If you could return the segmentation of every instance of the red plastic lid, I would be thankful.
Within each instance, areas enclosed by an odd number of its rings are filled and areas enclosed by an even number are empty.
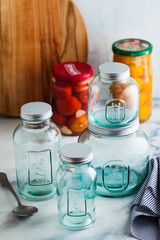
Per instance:
[[[92,75],[93,77],[94,71],[93,67],[88,64],[81,62],[66,62],[56,65],[53,69],[53,75],[57,80],[62,81],[74,82],[83,81],[89,79]]]

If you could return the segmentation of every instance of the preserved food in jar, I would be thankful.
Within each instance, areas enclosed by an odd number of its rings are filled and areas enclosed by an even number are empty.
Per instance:
[[[81,133],[78,142],[88,144],[93,150],[93,160],[92,164],[96,171],[97,175],[97,193],[101,195],[115,197],[119,197],[128,195],[138,191],[147,176],[148,170],[148,159],[149,155],[148,150],[148,143],[146,135],[139,129],[139,120],[138,115],[139,111],[139,89],[135,80],[130,77],[129,68],[127,65],[120,63],[112,62],[114,63],[105,63],[99,66],[99,74],[92,82],[89,87],[88,118],[88,129]],[[140,101],[144,102],[143,97]]]
[[[67,135],[78,135],[87,127],[88,117],[87,113],[88,101],[88,86],[93,78],[93,68],[89,65],[85,63],[77,62],[67,62],[58,65],[54,67],[53,72],[53,78],[50,84],[51,96],[51,102],[53,109],[53,114],[52,119],[58,126],[62,134]]]
[[[139,90],[136,81],[130,77],[129,68],[127,65],[120,63],[115,63],[104,63],[99,66],[99,74],[92,82],[89,87],[89,93],[88,108],[89,120],[92,125],[97,125],[100,127],[106,127],[115,128],[120,126],[124,126],[131,123],[133,121],[138,117],[139,103]]]
[[[144,122],[145,121],[149,118],[151,114],[152,102],[152,78],[153,78],[152,74],[151,59],[152,45],[148,42],[144,40],[138,39],[125,39],[115,42],[112,46],[112,47],[114,54],[113,61],[116,62],[120,62],[125,64],[129,66],[130,68],[130,75],[135,79],[139,86],[140,91],[139,108],[139,116],[140,122]]]

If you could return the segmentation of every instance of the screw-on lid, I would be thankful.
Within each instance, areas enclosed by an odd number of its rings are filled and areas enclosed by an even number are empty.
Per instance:
[[[66,145],[61,148],[60,158],[62,162],[72,164],[83,164],[88,163],[92,161],[93,155],[92,148],[89,146],[85,144],[81,143],[71,143]]]
[[[117,41],[113,43],[112,48],[113,52],[120,55],[126,56],[130,56],[135,57],[147,55],[151,53],[152,51],[152,44],[147,41],[140,39],[134,39],[130,38],[128,39],[122,39]]]
[[[128,66],[124,64],[115,62],[111,62],[113,63],[105,63],[100,65],[99,68],[99,77],[100,77],[102,81],[110,81],[119,80],[117,81],[126,80],[130,75],[130,71]]]
[[[60,64],[59,64],[54,67],[53,70],[53,75],[56,79],[60,81],[71,82],[77,82],[87,80],[94,75],[94,71],[93,67],[88,64],[81,62],[65,62]]]
[[[52,109],[50,105],[44,102],[31,102],[26,104],[25,104],[21,107],[21,111],[20,115],[23,120],[34,121],[41,121],[49,119],[52,115]]]
[[[89,121],[88,122],[88,127],[89,131],[96,135],[105,136],[123,136],[131,134],[135,132],[139,129],[139,119],[138,116],[135,120],[130,123],[129,123],[126,125],[125,125],[118,127],[113,128],[105,127],[98,126]]]

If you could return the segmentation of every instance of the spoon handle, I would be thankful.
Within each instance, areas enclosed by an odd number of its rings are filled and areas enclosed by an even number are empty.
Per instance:
[[[13,194],[17,201],[20,206],[21,204],[20,199],[18,197],[11,185],[10,182],[9,182],[6,174],[2,172],[0,172],[0,180],[1,184],[9,190],[11,190],[9,191]]]

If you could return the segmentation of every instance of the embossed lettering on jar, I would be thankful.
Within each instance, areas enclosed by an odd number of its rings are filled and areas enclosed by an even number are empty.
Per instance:
[[[143,183],[147,175],[148,171],[149,150],[148,141],[146,135],[138,128],[136,131],[131,133],[120,136],[105,136],[95,133],[89,129],[82,133],[79,139],[79,142],[87,144],[92,147],[94,156],[92,164],[96,171],[97,175],[97,194],[114,197],[119,197],[129,195],[137,192]]]
[[[84,144],[78,143],[71,143],[73,144],[68,144],[64,146],[61,150],[61,154],[60,156],[62,163],[57,172],[56,178],[57,184],[58,208],[58,216],[60,224],[65,227],[74,230],[79,230],[87,228],[91,226],[95,221],[95,206],[96,184],[96,174],[95,170],[91,166],[91,161],[93,157],[92,154],[92,149],[88,146]]]
[[[113,128],[126,125],[133,121],[138,117],[139,103],[138,104],[139,98],[139,89],[137,84],[134,79],[130,78],[129,68],[127,65],[119,63],[105,63],[99,66],[99,74],[92,82],[89,87],[89,94],[88,109],[89,121],[94,125]]]
[[[14,148],[16,168],[18,190],[19,194],[23,197],[29,200],[35,201],[39,201],[44,200],[51,198],[55,195],[56,191],[55,180],[55,175],[58,167],[59,159],[58,157],[60,149],[60,133],[57,127],[50,120],[52,113],[51,107],[49,104],[41,102],[32,102],[22,106],[21,111],[21,117],[24,121],[19,125],[18,125],[14,132],[13,137]]]
[[[148,143],[146,135],[139,128],[138,110],[139,102],[139,91],[138,86],[134,80],[135,79],[130,78],[129,69],[127,65],[119,63],[105,63],[99,66],[99,74],[90,85],[89,90],[89,109],[88,130],[87,130],[81,134],[78,141],[82,143],[85,143],[92,147],[94,156],[92,164],[97,173],[97,193],[101,195],[115,197],[125,196],[136,192],[140,187],[146,178],[148,171]]]

